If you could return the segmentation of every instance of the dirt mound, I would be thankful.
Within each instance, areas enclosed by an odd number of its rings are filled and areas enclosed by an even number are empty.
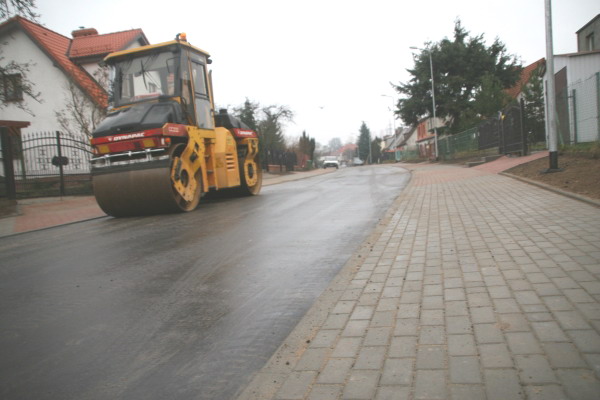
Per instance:
[[[546,157],[513,167],[505,172],[518,176],[536,181],[559,188],[559,189],[600,200],[600,158],[595,158],[577,155],[559,155],[558,162],[558,167],[563,170],[559,172],[545,173],[549,166],[549,159]]]

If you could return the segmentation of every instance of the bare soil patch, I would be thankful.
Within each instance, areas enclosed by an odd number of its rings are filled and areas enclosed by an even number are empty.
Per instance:
[[[559,172],[545,173],[549,166],[549,161],[548,157],[535,160],[512,168],[504,172],[536,181],[570,192],[586,196],[591,198],[600,200],[600,158],[594,158],[588,155],[565,154],[558,157],[558,167],[563,170]]]

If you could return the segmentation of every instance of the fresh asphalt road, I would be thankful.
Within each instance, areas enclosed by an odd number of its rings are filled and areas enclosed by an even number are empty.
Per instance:
[[[104,218],[0,239],[0,399],[232,399],[262,367],[374,227],[409,180],[409,172],[392,165],[343,169],[308,179],[265,187],[258,197],[206,200],[196,212],[184,214],[122,219]]]

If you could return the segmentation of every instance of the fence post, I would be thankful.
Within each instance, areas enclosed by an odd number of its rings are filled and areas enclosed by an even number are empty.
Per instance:
[[[572,89],[572,98],[573,118],[573,131],[574,129],[573,143],[576,144],[578,143],[578,136],[577,115],[577,110],[576,93],[576,89]]]
[[[525,111],[524,99],[522,97],[520,100],[520,127],[521,131],[522,151],[522,156],[526,156],[528,152],[528,145],[527,134],[526,134],[524,125]]]
[[[597,121],[598,141],[600,141],[600,72],[595,73],[596,79],[596,96],[597,116]]]
[[[16,186],[12,150],[13,148],[9,128],[5,127],[0,127],[0,151],[4,170],[5,182],[7,198],[10,200],[16,200]]]
[[[503,113],[501,110],[498,114],[498,135],[500,140],[499,141],[499,154],[505,154],[505,141],[504,134],[503,117]]]
[[[57,148],[59,169],[60,183],[60,196],[64,196],[65,194],[64,178],[64,174],[62,158],[62,151],[61,146],[60,131],[56,131]]]

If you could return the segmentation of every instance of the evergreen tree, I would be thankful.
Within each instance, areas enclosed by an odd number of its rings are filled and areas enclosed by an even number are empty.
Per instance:
[[[259,104],[251,101],[247,98],[246,99],[243,106],[238,108],[234,108],[234,115],[237,117],[251,129],[257,132],[258,128],[257,119],[257,114],[260,108]]]
[[[260,103],[251,101],[247,97],[242,107],[234,108],[234,115],[247,125],[250,128],[257,132],[260,142],[259,148],[261,159],[265,162],[273,161],[274,154],[282,154],[286,147],[283,126],[286,121],[291,121],[293,117],[293,112],[285,106],[281,106],[273,105],[261,108]]]
[[[375,139],[371,141],[371,162],[374,163],[379,163],[381,159],[382,154],[381,153],[381,145],[382,139],[375,137]]]
[[[492,74],[487,73],[482,77],[481,86],[475,95],[475,102],[473,108],[473,110],[478,117],[485,118],[496,116],[498,112],[506,107],[511,100],[510,96],[506,92],[503,88],[501,82]],[[467,129],[471,126],[463,128]]]
[[[357,144],[358,148],[358,156],[362,161],[367,162],[369,157],[369,149],[371,140],[371,136],[370,131],[364,121],[363,121],[359,131],[359,135]]]
[[[533,72],[528,83],[523,90],[523,96],[525,112],[524,121],[524,128],[527,133],[529,142],[532,143],[540,142],[545,140],[545,110],[543,80],[543,75],[544,65],[539,65]]]
[[[480,120],[482,110],[487,113],[491,100],[501,102],[497,91],[512,87],[520,77],[521,67],[515,56],[508,54],[505,45],[497,39],[488,47],[484,41],[483,34],[472,38],[458,20],[455,24],[453,40],[446,38],[436,43],[429,43],[426,50],[415,56],[413,68],[408,70],[412,77],[407,83],[402,83],[395,88],[401,96],[396,112],[406,124],[415,125],[421,118],[433,115],[432,106],[430,54],[433,62],[434,85],[437,117],[448,118],[451,134],[472,126]],[[483,104],[478,105],[477,95]]]
[[[283,106],[276,106],[274,105],[262,108],[262,112],[265,117],[257,122],[257,131],[266,150],[275,151],[281,151],[285,150],[285,140],[283,132],[283,125],[285,121],[291,121],[293,117],[292,111]]]

